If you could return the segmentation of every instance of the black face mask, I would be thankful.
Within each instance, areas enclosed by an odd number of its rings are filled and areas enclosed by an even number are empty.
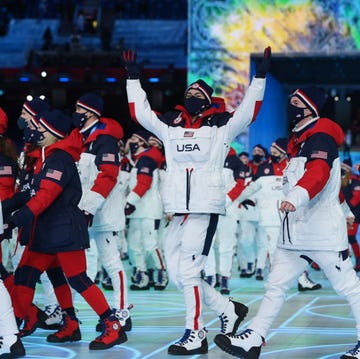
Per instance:
[[[188,98],[185,98],[184,102],[184,106],[189,113],[193,116],[196,116],[210,106],[207,100],[205,99],[197,98],[193,96],[192,96]]]
[[[279,163],[281,159],[281,156],[279,156],[271,155],[271,161],[274,163]]]
[[[24,129],[28,126],[27,125],[25,118],[21,116],[19,116],[17,120],[17,124],[19,129],[22,130],[26,130]]]
[[[262,155],[257,154],[252,156],[253,158],[253,162],[256,163],[260,163],[262,161],[263,157]]]
[[[131,153],[135,153],[139,147],[139,143],[135,143],[131,142],[129,145],[130,151]]]
[[[306,117],[308,116],[304,114],[306,108],[300,108],[295,106],[290,103],[289,103],[287,107],[287,118],[288,122],[294,126],[296,126],[300,121]]]
[[[30,127],[25,127],[24,130],[24,141],[27,143],[31,143],[35,144],[34,137],[35,130],[28,128]]]
[[[34,143],[39,144],[39,142],[45,139],[44,133],[47,131],[40,132],[38,129],[35,129],[33,133],[33,139]]]
[[[74,112],[72,115],[72,119],[73,125],[77,128],[82,128],[87,120],[86,113],[82,113]]]

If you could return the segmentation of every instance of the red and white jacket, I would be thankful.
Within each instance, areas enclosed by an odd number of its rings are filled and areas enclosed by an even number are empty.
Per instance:
[[[105,118],[101,118],[99,122],[86,129],[74,129],[83,135],[83,144],[81,156],[77,165],[80,176],[83,193],[79,206],[81,209],[85,210],[94,215],[94,219],[91,229],[101,231],[105,230],[114,231],[119,231],[119,216],[123,215],[124,201],[124,194],[115,188],[119,185],[118,177],[120,160],[118,142],[123,136],[123,128],[114,120]]]
[[[145,128],[156,135],[163,142],[165,150],[167,167],[162,192],[165,213],[225,213],[225,187],[223,166],[232,141],[254,121],[259,110],[263,99],[266,80],[261,78],[254,78],[251,83],[240,106],[231,114],[225,111],[225,105],[223,99],[213,98],[212,106],[203,113],[201,118],[192,123],[190,115],[183,106],[176,106],[175,110],[159,115],[152,111],[145,92],[141,87],[139,80],[127,79],[127,92],[130,111],[133,119],[137,121]]]
[[[348,248],[347,229],[344,213],[339,200],[339,193],[341,184],[340,175],[341,166],[338,151],[338,147],[342,144],[344,136],[341,126],[326,118],[320,118],[311,123],[300,132],[294,133],[288,145],[288,153],[290,157],[290,162],[283,174],[283,181],[284,199],[296,206],[296,211],[283,215],[282,226],[282,232],[278,242],[279,247],[296,250],[330,250],[341,251]]]

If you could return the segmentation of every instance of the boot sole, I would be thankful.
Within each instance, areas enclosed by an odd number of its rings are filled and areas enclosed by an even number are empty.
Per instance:
[[[51,335],[47,337],[47,342],[54,343],[55,343],[74,342],[79,341],[82,339],[81,334],[77,334],[75,335],[70,337],[70,336],[62,338],[59,338],[54,335]]]
[[[175,345],[171,345],[168,349],[168,354],[171,355],[185,356],[186,355],[205,354],[209,353],[208,352],[208,343],[206,338],[205,338],[202,343],[202,346],[198,348],[190,350],[187,350],[186,348]]]
[[[320,289],[323,287],[319,284],[316,284],[315,286],[311,288],[307,288],[302,286],[299,284],[298,285],[298,290],[302,292],[305,291],[311,291]]]
[[[155,285],[154,288],[154,290],[159,290],[160,291],[165,290],[166,286],[159,286]]]
[[[105,344],[100,342],[91,342],[89,345],[89,349],[92,350],[103,350],[108,349],[116,345],[122,344],[128,340],[127,336],[125,332],[123,332],[119,338],[115,341],[109,344]]]
[[[225,335],[219,334],[215,336],[214,341],[217,346],[222,350],[227,353],[241,359],[258,359],[260,355],[260,349],[255,351],[258,351],[258,353],[254,353],[248,352],[241,348],[232,345],[230,339],[228,339]]]

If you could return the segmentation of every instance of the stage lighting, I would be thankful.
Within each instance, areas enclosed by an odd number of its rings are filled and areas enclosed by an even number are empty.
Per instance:
[[[18,77],[18,81],[24,83],[30,82],[30,75],[28,74],[20,74]]]
[[[161,80],[157,77],[151,77],[147,80],[151,83],[157,83]]]
[[[63,83],[67,83],[71,81],[69,80],[71,80],[69,75],[67,74],[58,74],[58,82]]]
[[[118,80],[114,77],[105,77],[105,82],[110,83],[116,83],[117,81]]]

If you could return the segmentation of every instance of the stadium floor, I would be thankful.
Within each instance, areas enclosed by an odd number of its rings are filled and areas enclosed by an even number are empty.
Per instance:
[[[62,358],[91,358],[122,359],[175,358],[167,354],[167,347],[181,337],[184,331],[184,305],[182,296],[171,283],[164,291],[151,290],[138,292],[130,291],[129,298],[134,307],[131,311],[133,328],[128,334],[128,342],[104,351],[88,351],[88,344],[97,335],[95,328],[97,317],[81,297],[77,296],[75,303],[81,323],[82,338],[80,342],[60,344],[48,344],[45,337],[51,332],[39,329],[32,335],[23,339],[28,358],[45,358],[49,359]],[[287,299],[267,339],[267,344],[262,350],[261,358],[274,359],[284,358],[301,359],[330,359],[339,358],[347,350],[356,344],[355,322],[352,317],[351,311],[345,300],[337,296],[322,273],[311,270],[311,278],[322,284],[323,288],[313,292],[299,292],[295,285],[288,294]],[[264,283],[253,278],[240,278],[235,269],[233,277],[230,282],[231,297],[248,305],[250,309],[247,317],[240,328],[244,328],[256,312],[264,293]],[[205,308],[204,315],[208,335],[209,351],[208,355],[194,355],[187,358],[212,359],[232,358],[223,352],[213,343],[213,339],[219,331],[220,321],[213,312]],[[41,286],[38,287],[35,298],[36,303],[42,307],[41,298]],[[112,302],[112,291],[104,291],[107,298]],[[128,261],[124,264],[128,268]]]

